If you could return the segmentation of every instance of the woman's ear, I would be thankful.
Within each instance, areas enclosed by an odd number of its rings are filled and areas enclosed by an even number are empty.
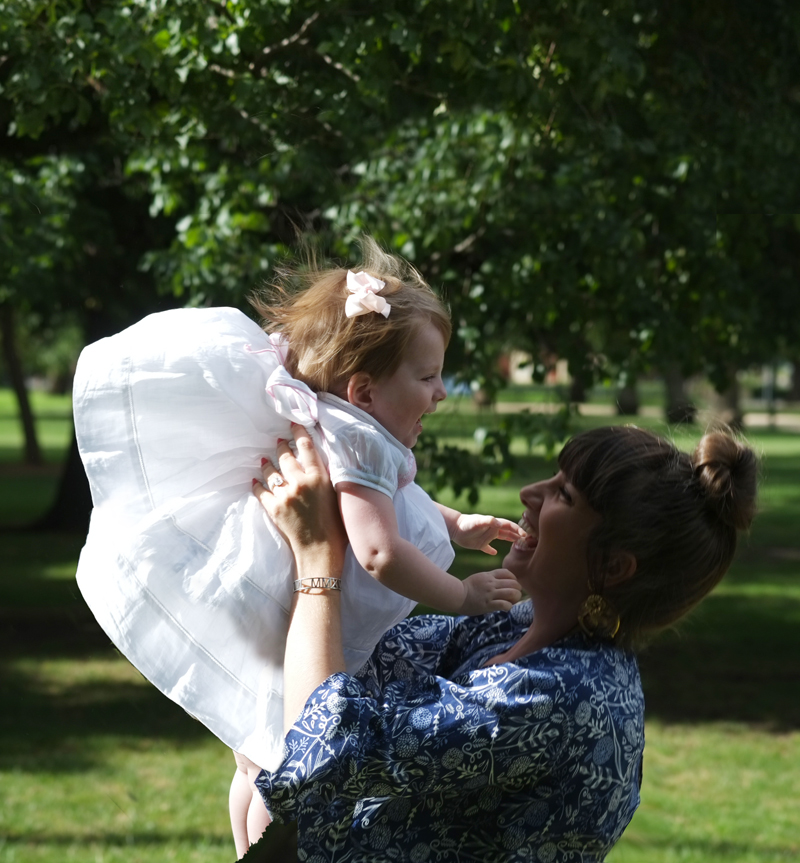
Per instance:
[[[608,587],[616,587],[634,576],[637,566],[637,562],[635,557],[632,553],[624,551],[617,551],[612,553],[608,564],[605,573],[604,585]]]
[[[374,382],[371,376],[365,372],[358,372],[351,376],[347,384],[346,397],[348,402],[371,415],[373,411],[373,398]]]

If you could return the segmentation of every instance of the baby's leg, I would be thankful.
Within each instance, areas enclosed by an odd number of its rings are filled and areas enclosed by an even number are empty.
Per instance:
[[[231,784],[229,796],[229,808],[231,824],[237,857],[237,860],[242,858],[249,847],[247,828],[247,815],[252,796],[246,771],[242,771],[239,767],[238,756],[234,751],[234,755],[237,760],[237,766]]]
[[[231,823],[237,855],[240,859],[252,844],[258,841],[271,820],[263,800],[254,784],[261,768],[241,753],[234,752],[237,768],[232,781],[229,798],[229,803]]]

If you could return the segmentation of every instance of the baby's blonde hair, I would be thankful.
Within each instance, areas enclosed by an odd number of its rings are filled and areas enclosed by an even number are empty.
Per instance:
[[[307,254],[304,268],[282,270],[270,289],[251,298],[251,303],[263,318],[262,324],[267,332],[280,331],[288,341],[287,370],[314,390],[331,392],[344,397],[349,378],[359,372],[367,372],[375,381],[391,376],[397,369],[405,356],[409,343],[422,326],[430,322],[438,329],[447,345],[451,335],[451,323],[447,308],[415,269],[407,261],[384,251],[370,236],[361,239],[362,265],[353,271],[363,270],[386,284],[378,294],[392,305],[389,317],[373,312],[350,318],[345,315],[347,268],[319,267],[312,254]]]

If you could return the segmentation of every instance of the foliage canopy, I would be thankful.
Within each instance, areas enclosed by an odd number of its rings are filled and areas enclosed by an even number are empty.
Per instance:
[[[457,335],[447,361],[460,376],[491,390],[499,384],[495,357],[510,344],[532,352],[539,376],[556,354],[585,382],[677,366],[683,375],[705,371],[721,388],[744,363],[794,356],[799,343],[796,141],[800,139],[800,15],[782,0],[730,4],[624,0],[595,4],[501,0],[387,0],[378,5],[348,0],[228,0],[203,4],[174,0],[18,0],[0,3],[0,238],[5,259],[0,301],[41,310],[78,309],[92,338],[164,303],[242,303],[291,248],[298,230],[333,255],[347,256],[358,233],[366,230],[412,259],[451,302]]]

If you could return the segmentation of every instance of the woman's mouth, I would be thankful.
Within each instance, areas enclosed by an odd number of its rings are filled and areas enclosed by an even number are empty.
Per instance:
[[[524,514],[518,523],[521,528],[526,532],[526,536],[515,541],[512,547],[519,551],[532,551],[538,546],[538,535],[535,534],[533,528]]]

